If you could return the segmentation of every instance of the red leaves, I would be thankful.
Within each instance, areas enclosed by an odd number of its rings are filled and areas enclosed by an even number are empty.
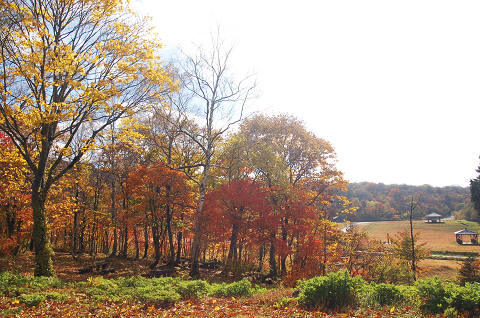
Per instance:
[[[134,172],[129,175],[128,182],[134,201],[134,208],[156,214],[163,213],[163,207],[167,204],[174,206],[188,206],[192,200],[190,189],[187,183],[186,177],[180,172],[169,168],[162,164],[157,164],[150,167],[143,166],[139,166]]]

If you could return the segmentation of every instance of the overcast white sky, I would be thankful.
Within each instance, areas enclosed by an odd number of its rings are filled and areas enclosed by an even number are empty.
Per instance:
[[[168,52],[188,47],[193,43],[208,44],[210,33],[220,26],[222,37],[234,44],[234,65],[240,75],[254,71],[257,75],[259,97],[251,103],[251,108],[268,113],[289,112],[304,120],[309,129],[332,143],[337,153],[339,167],[350,182],[367,181],[371,182],[467,186],[479,164],[480,144],[480,1],[405,0],[399,1],[377,0],[326,1],[208,0],[137,0],[136,7],[153,18],[153,23]]]

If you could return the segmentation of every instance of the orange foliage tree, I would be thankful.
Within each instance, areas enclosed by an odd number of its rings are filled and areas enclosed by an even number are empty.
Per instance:
[[[173,265],[175,258],[174,242],[172,225],[176,210],[187,210],[191,208],[192,195],[188,183],[184,174],[178,171],[169,168],[162,164],[155,164],[150,167],[140,166],[130,174],[128,181],[132,192],[131,203],[131,208],[139,217],[139,221],[143,219],[148,222],[152,230],[155,260],[151,267],[155,267],[160,260],[161,254],[161,241],[166,231],[169,241],[169,262]],[[140,217],[143,214],[145,218]]]

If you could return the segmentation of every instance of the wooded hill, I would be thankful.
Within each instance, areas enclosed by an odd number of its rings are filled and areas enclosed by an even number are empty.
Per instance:
[[[457,186],[435,187],[428,185],[417,186],[407,185],[388,185],[381,183],[360,182],[362,183],[349,183],[347,196],[354,206],[358,207],[358,211],[349,218],[353,221],[401,220],[406,218],[405,213],[412,197],[418,204],[415,217],[420,218],[431,213],[437,213],[445,217],[450,215],[456,210],[460,210],[464,204],[470,200],[470,194],[469,189]]]

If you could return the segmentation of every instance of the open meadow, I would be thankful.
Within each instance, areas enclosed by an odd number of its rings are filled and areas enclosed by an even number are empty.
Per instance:
[[[443,223],[426,223],[422,220],[420,221],[414,221],[414,229],[415,233],[419,233],[420,242],[425,243],[425,247],[429,249],[433,255],[440,255],[444,258],[449,257],[443,254],[446,254],[457,259],[426,259],[421,262],[421,276],[427,276],[456,277],[461,263],[458,259],[463,253],[467,252],[480,253],[480,245],[460,245],[456,243],[454,232],[466,228],[479,232],[480,227],[477,223],[461,220],[448,220]],[[362,231],[367,232],[370,238],[386,242],[388,238],[393,239],[398,233],[409,229],[409,221],[380,221],[378,222],[367,222],[356,225]]]
[[[460,245],[456,243],[454,232],[466,228],[478,232],[480,231],[480,227],[477,223],[461,220],[448,220],[443,223],[426,223],[423,221],[414,221],[414,232],[420,234],[420,241],[426,243],[426,247],[432,251],[467,252],[480,252],[480,245]],[[382,241],[387,241],[387,237],[394,238],[397,233],[409,229],[409,221],[382,221],[380,222],[370,222],[358,225],[360,230],[367,232],[370,237]]]

